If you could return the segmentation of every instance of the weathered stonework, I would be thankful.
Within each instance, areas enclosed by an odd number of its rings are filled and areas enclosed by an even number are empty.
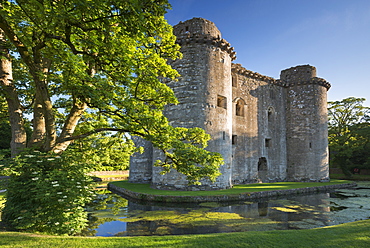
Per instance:
[[[316,68],[309,65],[296,66],[282,71],[279,80],[245,69],[239,64],[231,63],[235,58],[235,52],[229,43],[221,38],[221,34],[213,22],[200,18],[194,18],[174,26],[174,32],[181,47],[183,58],[169,63],[182,75],[178,81],[170,82],[169,86],[173,89],[180,103],[166,108],[165,114],[173,126],[182,127],[201,127],[213,137],[207,149],[214,152],[219,152],[226,162],[220,169],[222,174],[215,183],[202,180],[202,186],[188,186],[185,176],[173,171],[165,175],[159,175],[160,168],[150,166],[161,154],[144,141],[137,141],[148,150],[142,154],[136,154],[131,158],[130,173],[130,182],[150,182],[156,188],[164,189],[197,190],[223,189],[230,188],[234,184],[283,181],[329,181],[328,164],[327,121],[326,97],[330,84],[323,79],[316,77]]]

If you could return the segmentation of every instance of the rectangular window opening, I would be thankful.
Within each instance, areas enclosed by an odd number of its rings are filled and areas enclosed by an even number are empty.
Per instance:
[[[237,87],[237,77],[236,76],[232,76],[232,87]]]
[[[217,98],[217,106],[225,109],[227,108],[227,98],[223,96],[218,95]]]
[[[265,147],[271,147],[271,139],[265,139]]]
[[[237,135],[232,135],[232,145],[236,145],[237,143]]]

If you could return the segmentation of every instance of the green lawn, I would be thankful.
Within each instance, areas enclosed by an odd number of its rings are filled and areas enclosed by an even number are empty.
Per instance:
[[[99,237],[82,237],[50,236],[13,232],[0,232],[0,247],[8,248],[35,247],[41,248],[48,247],[71,247],[75,248],[84,247],[94,248],[95,247],[158,247],[200,247],[204,248],[225,247],[320,247],[369,247],[370,241],[370,220],[364,220],[340,225],[321,228],[305,230],[292,230],[257,232],[253,231],[247,232],[194,235],[154,236],[124,237],[113,237],[109,238]],[[350,181],[333,180],[329,183],[274,183],[243,185],[235,186],[233,189],[207,192],[202,191],[198,192],[159,191],[150,188],[148,184],[131,184],[126,181],[112,182],[118,186],[128,188],[137,192],[156,194],[161,193],[167,195],[193,195],[226,194],[235,194],[258,191],[287,189],[344,183],[348,183]],[[4,192],[0,196],[0,201],[4,198]]]
[[[231,195],[245,193],[263,191],[281,190],[301,188],[322,186],[329,185],[346,183],[350,183],[352,181],[342,180],[332,180],[326,183],[313,183],[291,182],[263,183],[251,184],[240,185],[236,185],[231,189],[220,190],[210,191],[182,191],[162,190],[152,189],[149,184],[144,184],[130,183],[126,180],[120,181],[111,182],[112,184],[129,190],[134,192],[141,193],[151,194],[155,195],[176,196],[198,196],[221,195]]]
[[[296,248],[301,247],[354,247],[358,248],[363,247],[369,247],[370,241],[370,220],[366,220],[334,226],[307,230],[290,230],[278,231],[231,233],[226,233],[199,235],[154,236],[126,237],[115,237],[111,238],[97,237],[74,237],[52,236],[44,236],[26,233],[6,232],[0,232],[0,246],[3,248],[13,248],[36,247],[40,248],[49,247],[70,247],[77,248],[82,247],[97,248],[122,247],[160,247],[164,248],[168,247],[172,248],[177,247],[200,247],[204,248],[231,247],[285,247],[292,247]]]

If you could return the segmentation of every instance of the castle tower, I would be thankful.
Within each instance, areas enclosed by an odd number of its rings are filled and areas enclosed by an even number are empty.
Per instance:
[[[329,181],[328,160],[328,149],[327,108],[327,92],[331,85],[323,79],[316,77],[316,68],[309,65],[303,65],[290,68],[282,71],[280,79],[287,89],[286,97],[287,103],[286,125],[287,135],[287,181]]]
[[[202,181],[201,189],[223,189],[231,187],[232,146],[231,147],[232,127],[232,97],[231,74],[231,62],[235,57],[235,53],[229,43],[219,37],[222,35],[213,22],[200,18],[194,18],[178,24],[174,27],[174,33],[177,37],[177,42],[181,47],[181,52],[184,54],[182,59],[170,62],[173,68],[179,71],[181,76],[178,81],[169,83],[180,103],[178,105],[168,106],[165,111],[165,115],[173,126],[190,128],[197,127],[204,129],[212,138],[209,143],[207,149],[213,152],[218,152],[223,156],[225,164],[221,166],[220,170],[222,174],[214,184],[209,181]],[[183,175],[174,171],[164,175],[157,173],[162,169],[161,168],[153,168],[153,175],[152,186],[159,188],[192,189],[188,187],[186,179]],[[154,152],[154,160],[157,156]]]

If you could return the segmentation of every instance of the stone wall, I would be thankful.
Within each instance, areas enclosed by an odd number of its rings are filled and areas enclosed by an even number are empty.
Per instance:
[[[209,181],[201,181],[202,186],[188,186],[185,176],[174,171],[160,176],[161,168],[151,166],[155,160],[163,157],[160,152],[144,141],[136,141],[147,149],[146,153],[134,155],[130,167],[130,182],[151,182],[153,187],[159,189],[202,190],[223,189],[230,188],[234,184],[240,184],[256,182],[293,181],[329,181],[328,165],[327,122],[326,97],[330,84],[323,79],[316,77],[316,68],[309,65],[297,66],[282,71],[280,79],[275,79],[246,69],[239,64],[232,64],[236,54],[230,44],[221,37],[221,33],[213,22],[200,18],[194,18],[174,26],[174,33],[177,37],[177,43],[181,45],[182,59],[168,62],[182,75],[179,79],[168,84],[173,90],[180,104],[167,106],[164,113],[174,127],[200,127],[212,136],[207,150],[220,153],[226,162],[220,169],[221,175],[214,184]]]
[[[153,147],[151,143],[141,138],[133,136],[132,138],[134,142],[137,147],[141,147],[144,149],[144,153],[137,152],[132,155],[130,159],[129,178],[129,182],[136,183],[149,183],[152,181],[153,171]]]
[[[326,85],[324,80],[316,77],[316,68],[308,65],[295,67],[282,71],[280,79],[285,82],[287,89],[287,123],[286,127],[287,133],[288,180],[293,181],[329,181],[328,150],[327,108],[327,91],[331,85]]]
[[[111,183],[108,184],[108,189],[116,193],[121,194],[126,197],[130,199],[134,199],[139,200],[146,202],[171,202],[175,203],[210,202],[219,202],[242,201],[246,201],[250,200],[268,198],[272,198],[282,196],[304,194],[309,194],[321,192],[328,192],[336,189],[349,188],[355,187],[358,184],[354,183],[349,183],[337,184],[322,186],[301,188],[284,190],[264,191],[244,193],[239,194],[225,195],[219,194],[221,195],[194,196],[178,196],[158,195],[142,193],[135,192],[124,188],[119,187]]]
[[[190,128],[195,127],[203,128],[212,138],[208,145],[207,149],[211,151],[220,153],[223,156],[225,163],[220,169],[222,175],[218,177],[215,183],[207,181],[202,181],[202,187],[193,186],[189,188],[193,190],[197,188],[216,189],[231,187],[232,150],[231,145],[232,121],[232,88],[230,87],[231,81],[231,62],[235,55],[228,43],[220,38],[221,34],[213,23],[200,18],[196,18],[174,26],[174,32],[178,38],[177,42],[181,45],[181,50],[183,54],[183,59],[170,62],[171,66],[179,72],[181,76],[178,80],[169,83],[180,103],[177,105],[168,106],[165,111],[165,115],[173,126]],[[165,188],[188,189],[186,178],[175,171],[163,175],[154,172],[152,182],[155,188]],[[156,168],[155,172],[159,172],[160,168]]]
[[[234,102],[233,130],[234,142],[233,147],[234,151],[233,158],[233,182],[236,184],[242,183],[282,181],[286,179],[286,157],[285,116],[285,92],[283,87],[279,85],[275,79],[247,70],[239,64],[234,64],[232,69],[234,81],[233,88],[233,104]],[[238,103],[244,103],[244,109],[242,115],[238,115],[237,110]]]

